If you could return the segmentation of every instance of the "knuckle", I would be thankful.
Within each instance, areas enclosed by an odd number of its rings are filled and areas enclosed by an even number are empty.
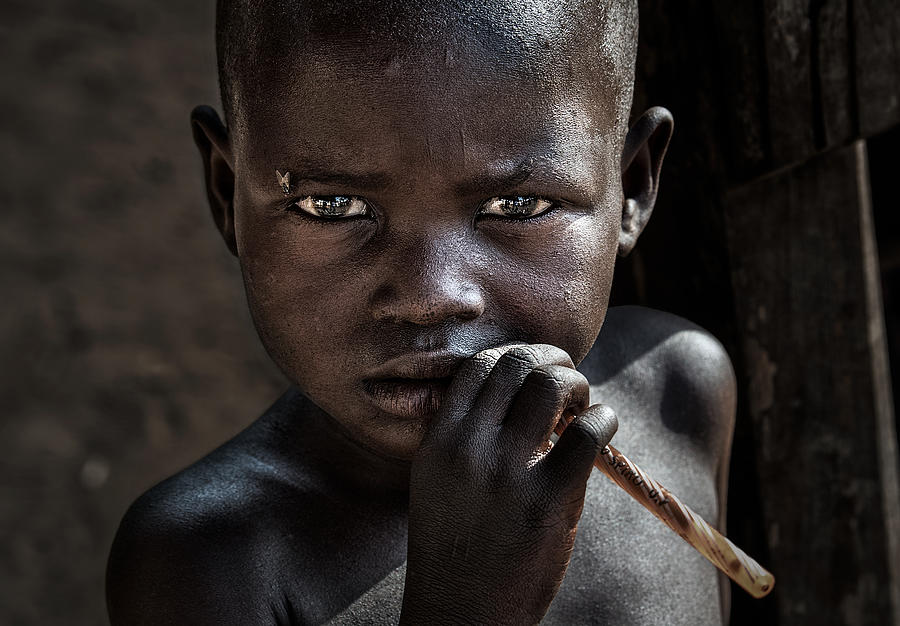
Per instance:
[[[583,509],[584,499],[584,491],[580,489],[561,488],[557,485],[548,484],[542,486],[533,509],[532,518],[543,520],[544,528],[553,528],[572,529],[577,523]],[[581,481],[572,474],[568,474],[566,478],[567,482],[577,482],[579,487]]]
[[[504,369],[520,370],[525,369],[530,369],[540,362],[540,352],[532,346],[526,345],[521,346],[516,346],[505,351],[498,360],[496,367]]]
[[[565,379],[563,375],[556,371],[543,368],[535,368],[529,375],[526,381],[534,390],[544,397],[555,398],[566,393],[569,386],[569,381]]]
[[[455,375],[455,378],[462,387],[469,387],[478,384],[486,379],[503,353],[500,349],[493,348],[479,352],[465,360],[460,366]]]
[[[472,357],[470,361],[483,365],[488,365],[492,366],[503,354],[503,350],[499,348],[490,348],[479,352]]]
[[[584,507],[585,491],[580,482],[577,489],[558,490],[552,496],[555,507],[557,524],[565,528],[574,529],[577,525],[581,516]]]
[[[545,359],[554,364],[574,369],[575,365],[570,356],[565,350],[556,346],[548,344],[535,344],[534,348],[544,355]]]
[[[480,373],[489,371],[494,365],[499,355],[492,350],[485,350],[474,355],[465,361],[461,366],[457,375],[465,377],[472,377],[476,376]]]
[[[553,405],[558,408],[565,408],[563,405],[574,399],[583,406],[586,406],[589,392],[589,385],[583,375],[574,370],[559,366],[546,366],[535,368],[526,379],[525,383],[540,402]]]
[[[574,424],[579,431],[595,446],[600,446],[604,439],[604,434],[602,425],[596,423],[594,420],[582,418]]]

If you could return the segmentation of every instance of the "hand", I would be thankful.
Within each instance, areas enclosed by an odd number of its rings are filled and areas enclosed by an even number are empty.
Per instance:
[[[520,345],[482,351],[464,363],[454,378],[442,407],[428,428],[413,460],[411,472],[407,574],[401,624],[480,623],[536,624],[546,612],[566,573],[583,504],[586,485],[596,453],[606,445],[617,428],[616,416],[607,406],[589,406],[589,384],[562,349],[547,345]],[[554,427],[566,409],[578,415],[548,453],[546,444]]]

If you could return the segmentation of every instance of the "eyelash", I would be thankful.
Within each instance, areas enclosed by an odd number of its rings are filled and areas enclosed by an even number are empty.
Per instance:
[[[374,217],[371,203],[360,196],[307,196],[297,199],[292,199],[283,209],[317,223],[345,223]],[[492,221],[496,220],[509,223],[526,222],[535,222],[551,216],[559,207],[559,203],[540,196],[495,196],[481,203],[475,217]],[[338,198],[345,198],[351,201],[362,201],[366,206],[367,212],[361,215],[329,217],[312,213],[298,206],[300,202],[309,199],[316,201],[330,201]],[[483,208],[494,200],[526,200],[546,202],[549,206],[537,214],[523,217],[506,216],[489,213],[482,213]]]
[[[354,221],[358,218],[369,218],[373,217],[371,203],[367,201],[359,196],[349,196],[335,195],[333,196],[305,196],[301,198],[291,200],[289,204],[285,207],[286,210],[317,222],[342,222]],[[346,216],[341,215],[331,216],[317,214],[302,208],[299,204],[308,200],[311,200],[313,204],[323,204],[327,202],[339,203],[343,201],[348,205],[346,210],[350,210],[349,206],[357,202],[362,202],[365,206],[365,213]]]
[[[493,219],[494,218],[505,221],[519,222],[535,220],[553,212],[559,205],[548,199],[541,196],[496,196],[482,203],[478,215],[483,218]],[[488,206],[497,201],[519,207],[531,203],[535,203],[544,205],[539,211],[531,215],[519,216],[507,214],[503,215],[495,213],[489,213],[485,212]]]

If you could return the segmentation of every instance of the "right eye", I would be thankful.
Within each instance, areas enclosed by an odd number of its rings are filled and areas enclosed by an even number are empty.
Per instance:
[[[371,213],[368,204],[361,198],[354,196],[308,196],[295,202],[292,206],[317,218],[334,220],[352,217],[367,216]]]

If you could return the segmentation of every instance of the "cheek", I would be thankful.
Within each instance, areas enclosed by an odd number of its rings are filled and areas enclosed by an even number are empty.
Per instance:
[[[260,221],[252,225],[245,223],[241,231],[239,256],[248,304],[254,324],[263,344],[273,360],[290,379],[303,387],[312,382],[306,379],[317,369],[326,370],[335,364],[325,363],[335,351],[326,348],[334,345],[335,335],[345,331],[355,304],[343,291],[348,282],[340,277],[340,264],[322,255],[314,255],[314,246],[305,245],[295,231],[276,224],[266,225]],[[317,368],[308,367],[315,361]]]
[[[603,228],[600,235],[579,241],[580,248],[574,256],[567,288],[564,293],[564,299],[575,329],[574,336],[575,341],[569,352],[576,364],[585,357],[595,341],[605,318],[607,308],[617,249],[617,233],[608,228]]]
[[[604,321],[607,310],[615,260],[617,238],[602,249],[596,248],[589,254],[579,257],[579,261],[575,266],[570,289],[565,293],[566,304],[578,329],[578,344],[569,351],[575,363],[579,363],[587,354],[597,337]]]
[[[300,342],[299,337],[316,337],[309,327],[315,316],[311,312],[299,310],[296,295],[304,293],[305,287],[293,274],[284,272],[276,263],[264,262],[258,257],[245,255],[240,259],[248,305],[254,325],[263,344],[273,361],[292,381],[297,382],[300,375],[296,363],[306,361],[306,352],[310,347],[309,342]]]
[[[611,224],[599,217],[589,216],[575,221],[565,230],[554,235],[552,245],[536,246],[541,251],[520,265],[515,275],[516,279],[507,295],[508,301],[514,302],[512,323],[530,320],[527,339],[537,343],[549,343],[565,349],[576,363],[583,359],[593,344],[605,317],[614,265],[617,245],[617,233]]]
[[[267,310],[295,317],[299,314],[325,305],[343,283],[340,279],[345,264],[342,256],[351,244],[348,240],[354,233],[348,229],[311,227],[300,217],[282,209],[255,208],[238,202],[235,209],[238,254],[251,306],[255,306],[261,312]]]
[[[616,258],[618,239],[618,224],[615,220],[593,217],[573,234],[572,239],[573,252],[572,256],[571,293],[568,300],[571,307],[583,313],[590,313],[596,309],[598,304],[602,304],[604,311],[607,303]],[[602,323],[602,314],[599,321]]]

